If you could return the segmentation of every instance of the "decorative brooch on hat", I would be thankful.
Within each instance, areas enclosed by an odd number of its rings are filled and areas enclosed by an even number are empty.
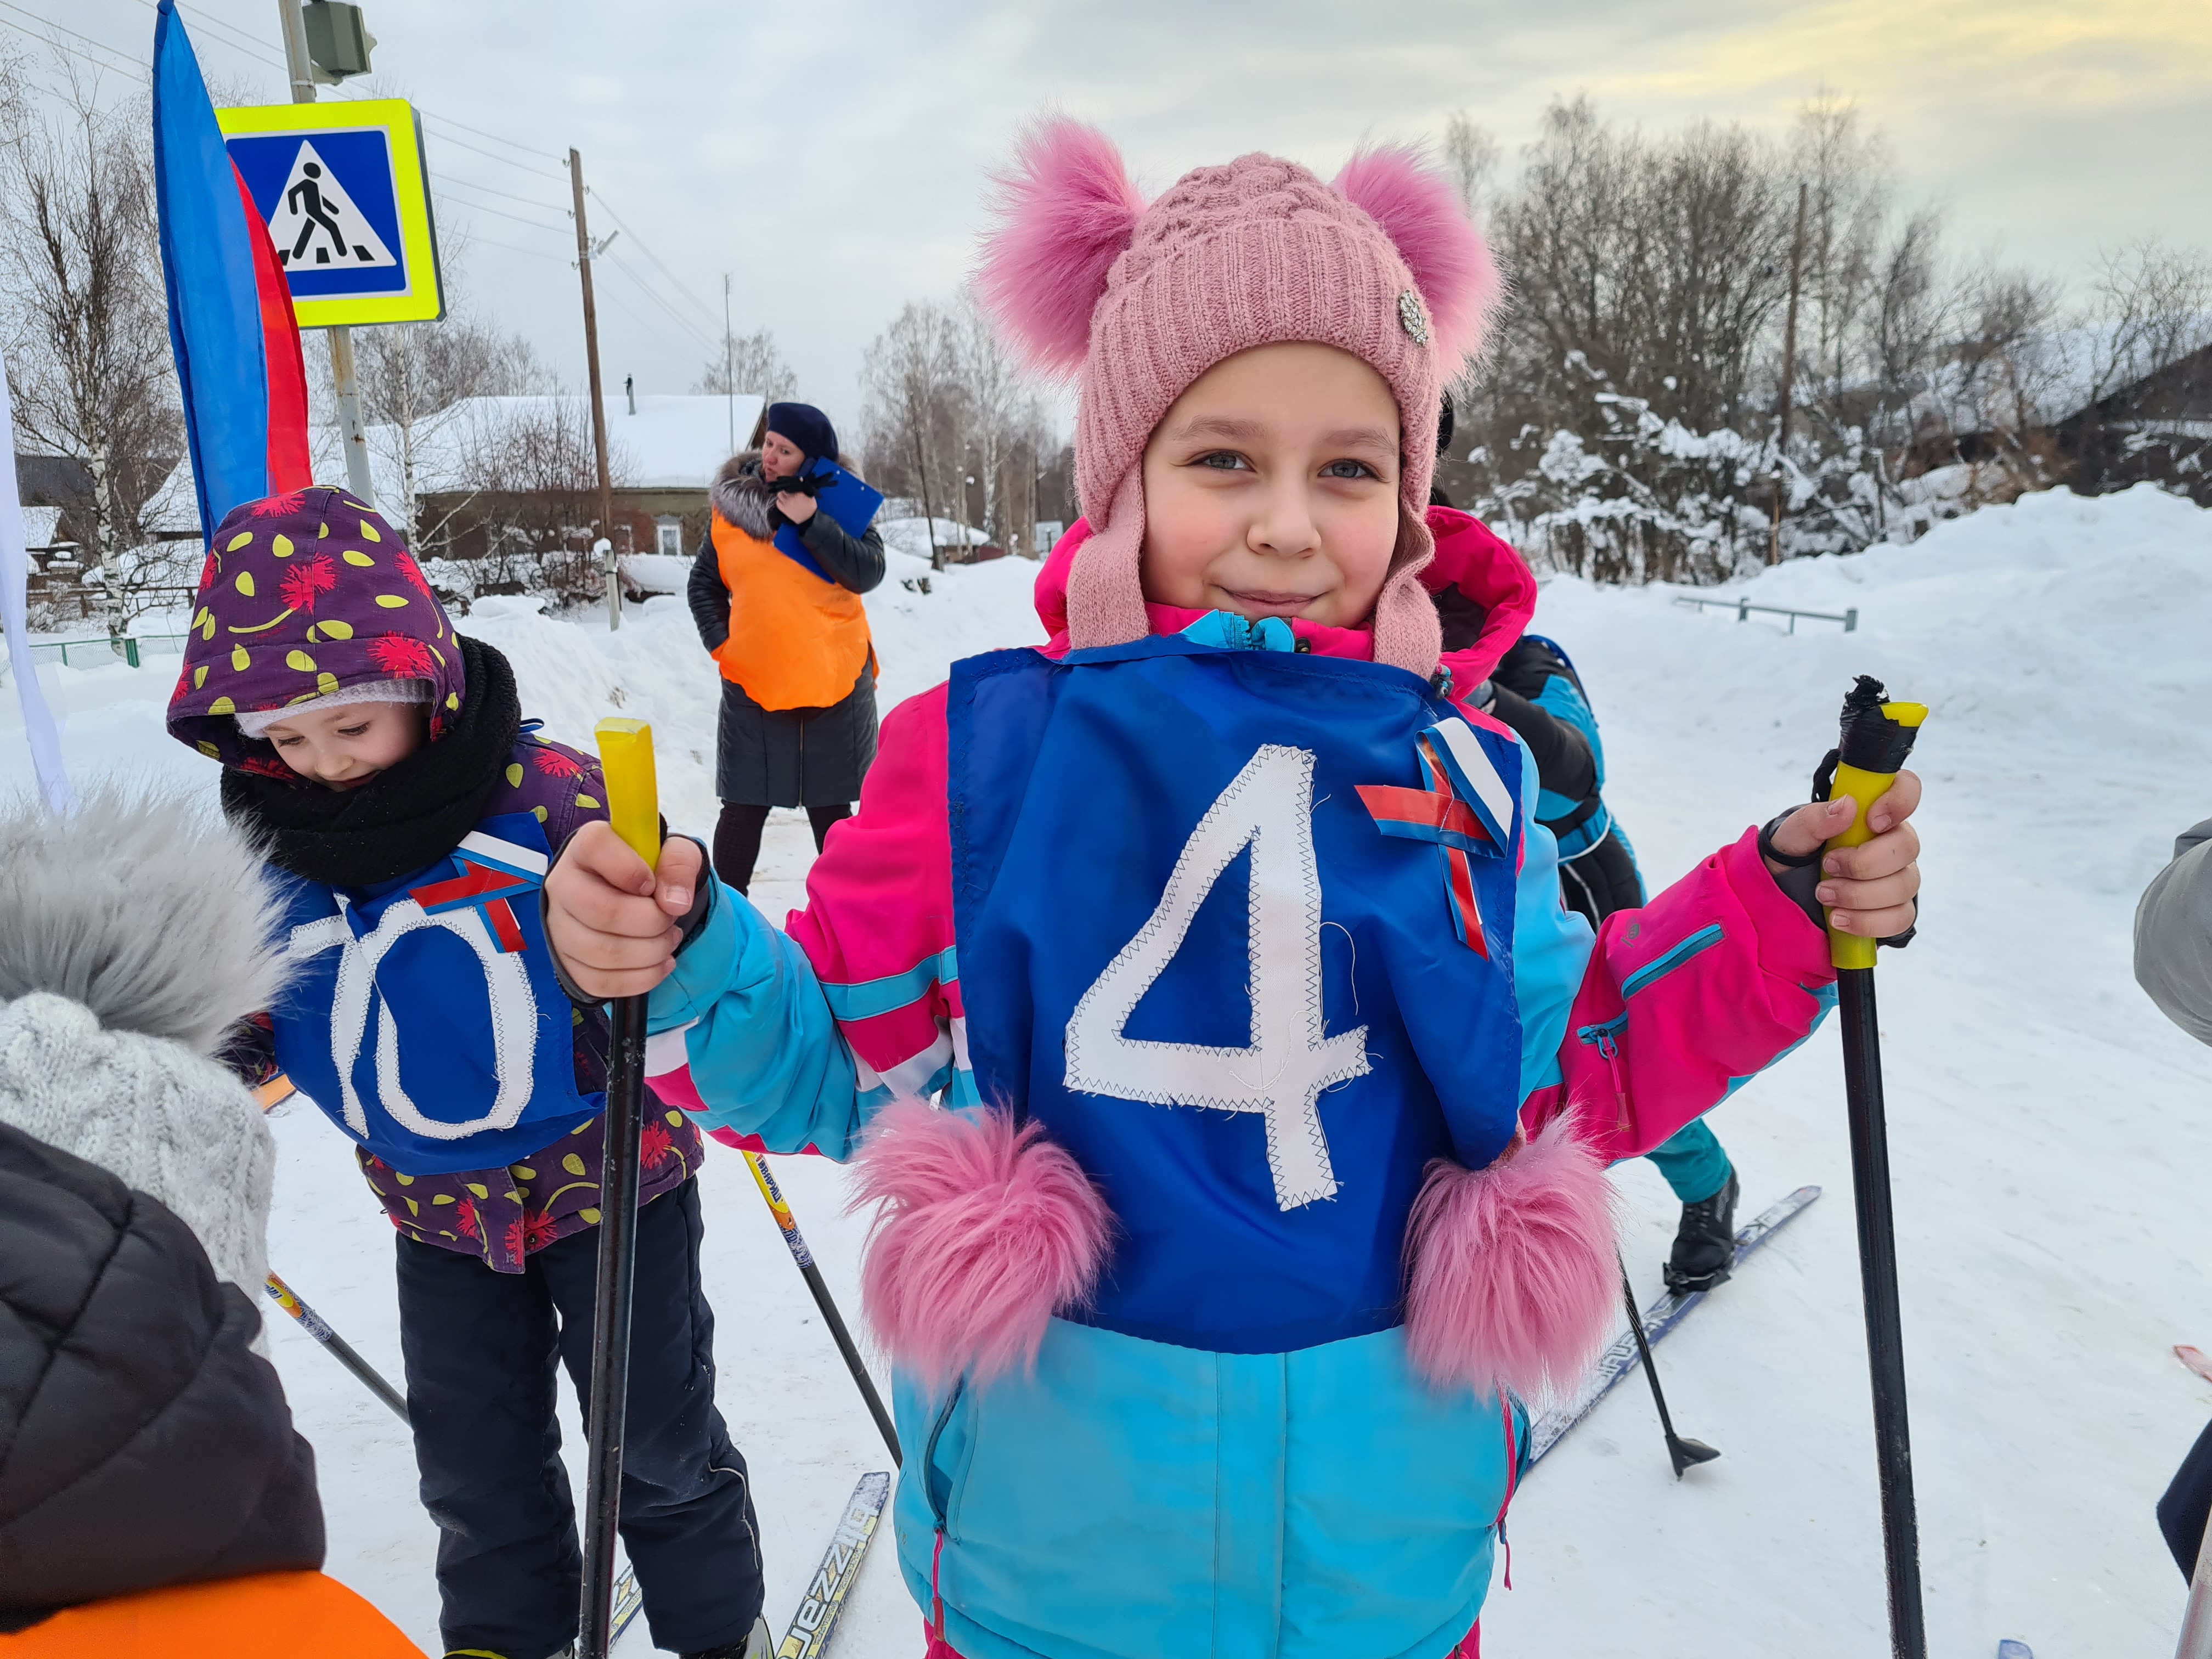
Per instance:
[[[1400,320],[1405,331],[1418,345],[1425,347],[1430,343],[1431,333],[1427,313],[1419,294],[1409,289],[1400,293],[1397,302]]]

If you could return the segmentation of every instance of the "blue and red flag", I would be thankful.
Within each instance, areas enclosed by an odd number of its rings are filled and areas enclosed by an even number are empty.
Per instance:
[[[306,384],[299,333],[287,286],[268,234],[228,155],[199,66],[173,0],[160,0],[155,45],[153,118],[159,234],[172,335],[204,537],[209,538],[228,512],[246,501],[307,488],[313,481],[307,437]]]

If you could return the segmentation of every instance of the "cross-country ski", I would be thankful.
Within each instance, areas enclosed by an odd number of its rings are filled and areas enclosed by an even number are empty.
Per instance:
[[[457,6],[401,0],[0,0],[0,1659],[1558,1659],[2212,1654],[2212,1334],[2202,1228],[2212,1122],[2212,205],[2196,165],[2212,99],[2212,35],[2190,7],[1395,5]]]

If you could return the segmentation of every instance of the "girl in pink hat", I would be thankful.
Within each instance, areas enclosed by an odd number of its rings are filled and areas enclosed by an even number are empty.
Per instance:
[[[1087,514],[1055,550],[1037,585],[1050,645],[975,657],[890,716],[855,820],[837,829],[781,933],[725,888],[682,950],[670,917],[699,872],[696,848],[672,841],[657,876],[595,825],[580,831],[547,885],[551,939],[576,980],[601,995],[650,994],[656,1089],[690,1098],[714,1132],[854,1158],[860,1201],[880,1207],[863,1279],[866,1312],[892,1359],[905,1462],[895,1517],[900,1558],[939,1659],[1340,1659],[1471,1655],[1535,1398],[1575,1381],[1607,1332],[1619,1289],[1606,1164],[1650,1150],[1808,1035],[1832,995],[1820,902],[1849,930],[1885,938],[1909,925],[1918,882],[1911,775],[1871,810],[1872,842],[1818,868],[1806,858],[1851,820],[1850,804],[1803,805],[1721,848],[1650,903],[1590,927],[1564,910],[1533,765],[1510,730],[1462,702],[1522,631],[1534,583],[1502,543],[1425,520],[1440,389],[1475,349],[1500,284],[1446,183],[1405,150],[1364,151],[1332,182],[1265,155],[1193,172],[1148,205],[1097,131],[1061,120],[1028,136],[981,274],[1004,326],[1038,364],[1078,376],[1078,485]],[[1474,643],[1445,657],[1430,592],[1450,586],[1483,614]]]

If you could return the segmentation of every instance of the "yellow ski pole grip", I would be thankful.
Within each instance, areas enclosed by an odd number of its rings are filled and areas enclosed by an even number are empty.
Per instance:
[[[1929,711],[1924,704],[1889,701],[1881,681],[1861,675],[1843,705],[1841,738],[1829,799],[1849,796],[1859,808],[1850,826],[1826,843],[1830,848],[1855,847],[1873,839],[1865,818],[1871,807],[1887,791],[1903,768]],[[1830,927],[1832,963],[1838,969],[1871,969],[1876,962],[1877,941],[1863,935],[1841,933]]]
[[[599,721],[594,731],[601,758],[611,824],[621,839],[641,857],[650,868],[656,868],[661,843],[652,732],[649,723],[633,719],[611,718]]]

